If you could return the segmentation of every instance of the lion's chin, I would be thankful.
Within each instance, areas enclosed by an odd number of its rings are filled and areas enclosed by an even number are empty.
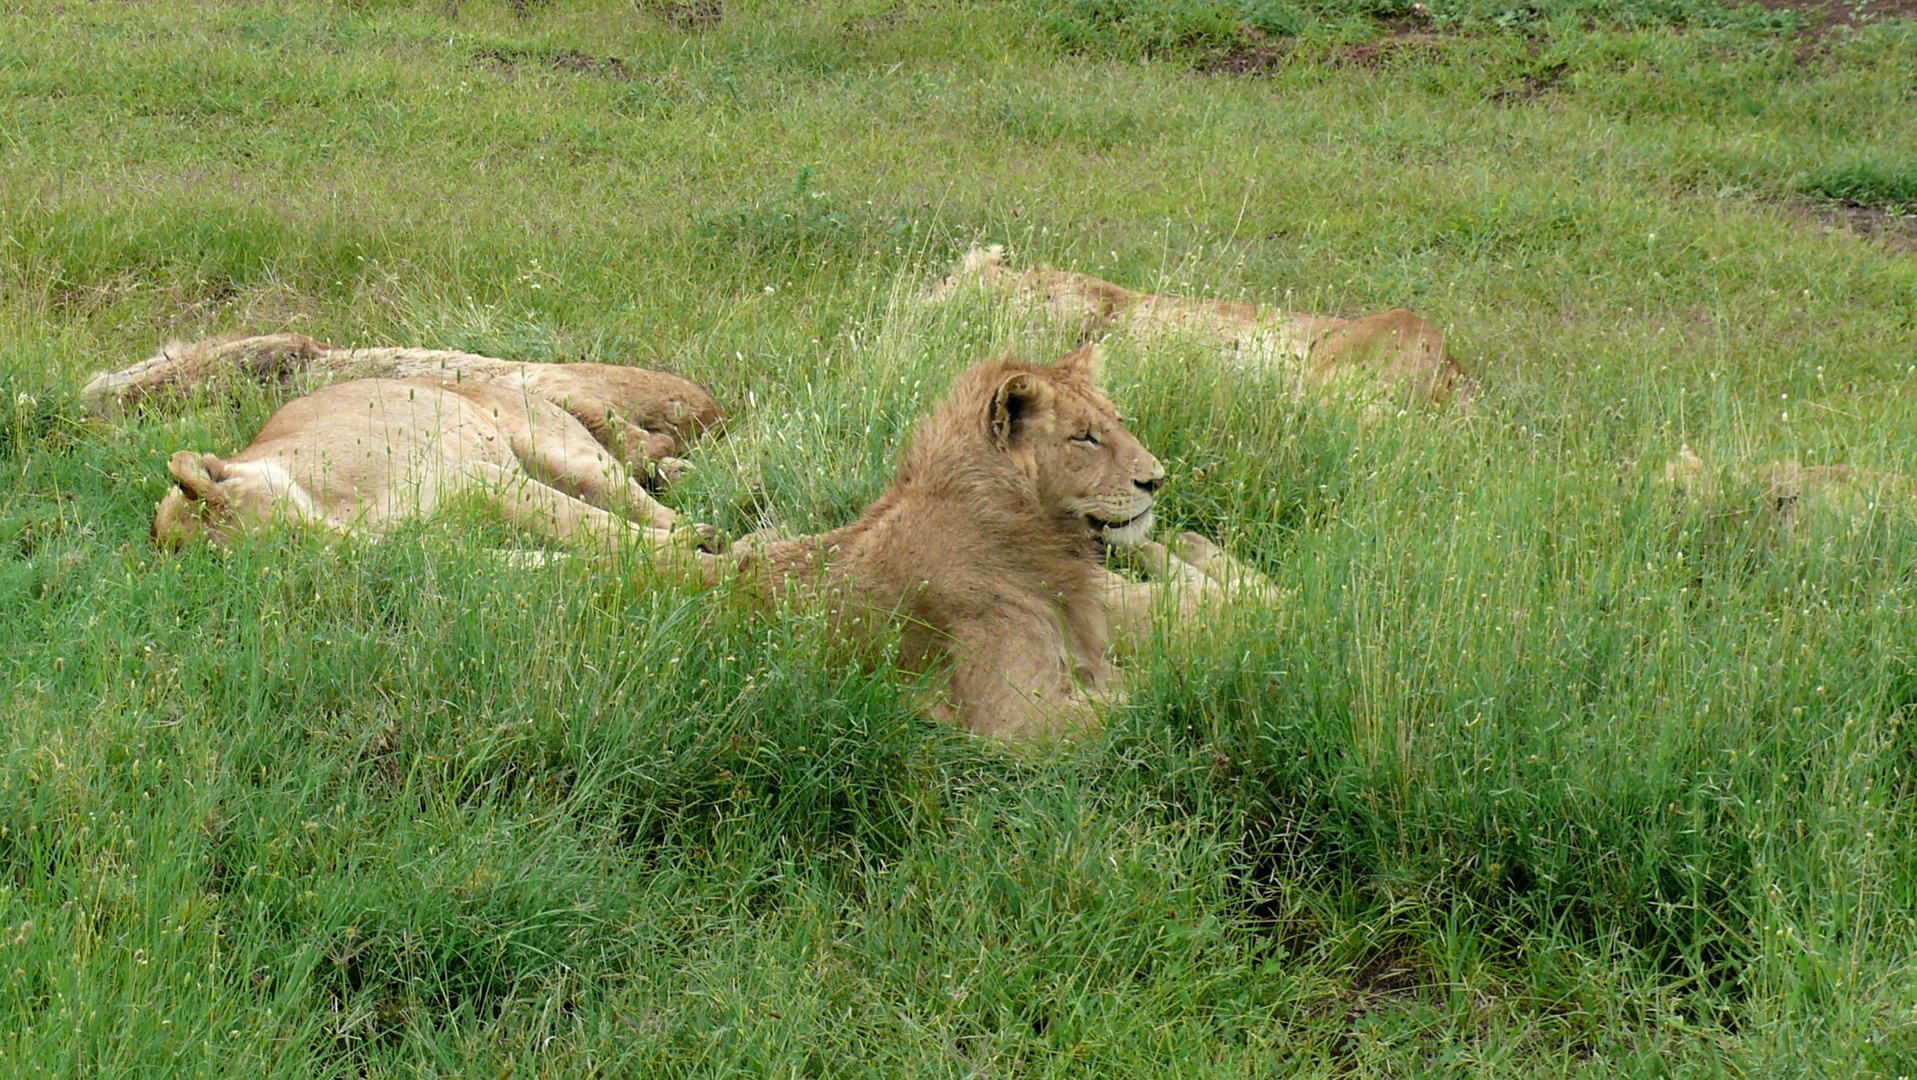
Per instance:
[[[1099,540],[1108,547],[1124,548],[1135,547],[1147,541],[1154,522],[1153,510],[1149,509],[1127,521],[1115,523],[1098,519],[1091,519],[1098,530]]]

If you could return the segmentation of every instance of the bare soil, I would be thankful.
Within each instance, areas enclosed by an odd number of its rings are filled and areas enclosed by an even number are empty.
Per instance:
[[[621,81],[630,80],[631,74],[623,60],[616,56],[596,57],[574,50],[553,54],[546,54],[520,49],[498,49],[480,52],[474,59],[507,77],[515,75],[522,64],[536,64],[561,72],[573,74],[596,75]]]
[[[687,31],[708,29],[719,24],[724,19],[724,7],[720,0],[685,0],[685,2],[669,2],[662,5],[659,10],[669,25],[676,30]]]
[[[1767,0],[1757,1],[1768,10],[1796,12],[1802,21],[1798,34],[1808,42],[1818,42],[1840,27],[1854,27],[1893,18],[1901,18],[1917,21],[1917,0]]]
[[[1827,233],[1846,232],[1882,243],[1888,250],[1906,255],[1917,255],[1917,216],[1898,214],[1879,208],[1862,206],[1841,201],[1796,198],[1783,201],[1782,206],[1786,213]]]
[[[1917,21],[1917,0],[1757,0],[1765,9],[1796,12],[1801,18],[1799,60],[1818,55],[1832,32],[1898,18]],[[1442,50],[1448,38],[1430,31],[1430,19],[1415,14],[1379,24],[1386,33],[1377,39],[1332,50],[1326,61],[1334,66],[1379,70],[1403,59],[1433,55]],[[1275,70],[1296,48],[1291,39],[1259,37],[1240,46],[1201,57],[1193,65],[1202,73],[1227,75],[1257,75]],[[1526,77],[1519,83],[1491,95],[1501,103],[1525,100],[1546,93],[1565,73],[1561,68]]]

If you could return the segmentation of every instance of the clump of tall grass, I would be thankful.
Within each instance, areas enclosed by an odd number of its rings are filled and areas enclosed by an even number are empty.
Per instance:
[[[1799,192],[1853,205],[1917,214],[1917,162],[1863,157],[1812,171],[1800,181]]]
[[[1712,0],[1540,0],[1513,4],[1507,0],[1157,0],[1025,0],[1035,19],[1063,51],[1099,56],[1148,57],[1185,57],[1251,46],[1268,47],[1273,39],[1309,34],[1338,36],[1353,34],[1352,23],[1397,21],[1476,33],[1535,32],[1548,27],[1598,26],[1615,28],[1686,27],[1724,28],[1761,33],[1789,32],[1797,26],[1796,14],[1750,4],[1734,5]]]

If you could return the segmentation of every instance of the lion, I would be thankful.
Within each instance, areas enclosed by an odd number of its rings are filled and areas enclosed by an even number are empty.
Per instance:
[[[1838,521],[1857,522],[1882,505],[1917,506],[1917,482],[1897,473],[1847,465],[1803,466],[1794,459],[1783,459],[1758,467],[1739,483],[1756,495],[1756,507],[1787,530],[1807,515],[1832,516]],[[1715,504],[1718,496],[1718,476],[1686,443],[1666,466],[1663,481],[1684,502],[1695,505]]]
[[[1158,619],[1190,621],[1206,602],[1263,580],[1196,534],[1182,537],[1178,554],[1147,542],[1165,469],[1123,424],[1097,383],[1099,352],[1093,344],[1044,367],[1004,359],[984,363],[959,377],[901,457],[892,486],[852,524],[823,534],[768,542],[749,539],[713,565],[770,603],[795,593],[826,606],[832,626],[856,644],[897,648],[897,661],[908,673],[948,670],[946,694],[930,711],[981,735],[1018,740],[1083,735],[1098,730],[1097,707],[1122,691],[1110,652],[1136,643]],[[1105,569],[1105,549],[1143,546],[1162,571],[1160,582],[1131,582]]]
[[[1042,266],[1020,273],[1007,268],[1002,245],[970,249],[955,270],[926,293],[928,302],[943,302],[968,287],[1006,295],[1085,338],[1118,329],[1142,339],[1184,336],[1217,348],[1230,363],[1255,367],[1283,366],[1301,376],[1300,392],[1306,384],[1323,389],[1382,385],[1423,401],[1467,405],[1477,386],[1449,354],[1443,331],[1403,308],[1350,320],[1260,307],[1248,303],[1136,292],[1094,276]]]
[[[101,411],[129,408],[184,395],[209,385],[237,380],[303,389],[356,378],[427,379],[481,382],[552,402],[576,418],[600,444],[616,453],[632,472],[664,484],[685,466],[679,457],[693,439],[722,423],[718,402],[700,385],[668,373],[601,363],[542,363],[510,361],[456,351],[403,348],[339,349],[297,333],[257,336],[228,336],[188,344],[172,343],[141,364],[96,376],[82,390],[83,397]]]
[[[551,401],[502,382],[418,379],[360,379],[329,386],[292,400],[272,415],[250,445],[228,458],[182,449],[168,461],[174,485],[157,506],[152,537],[164,548],[199,540],[225,544],[243,530],[271,523],[304,524],[336,536],[380,533],[395,522],[425,516],[451,497],[473,494],[490,502],[512,520],[553,540],[609,548],[631,542],[664,549],[682,540],[673,511],[657,502],[577,418]]]

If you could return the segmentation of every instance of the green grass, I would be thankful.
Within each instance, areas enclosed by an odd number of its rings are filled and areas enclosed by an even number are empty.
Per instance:
[[[1783,19],[1700,5],[1430,5],[1442,35],[1363,67],[1343,58],[1403,12],[1368,5],[730,3],[716,27],[675,30],[657,5],[37,3],[0,19],[0,1073],[24,1076],[1891,1076],[1917,1073],[1916,903],[1917,535],[1907,506],[1774,528],[1741,476],[1780,456],[1917,473],[1917,262],[1786,214],[1785,200],[1909,201],[1900,163],[1917,160],[1917,30],[1890,21],[1803,52]],[[1112,395],[1168,469],[1167,526],[1200,528],[1266,569],[1286,599],[1138,656],[1104,739],[1029,757],[1008,755],[915,715],[896,673],[859,667],[802,617],[769,622],[626,565],[510,568],[480,550],[524,540],[484,515],[456,512],[373,546],[265,535],[226,551],[155,552],[146,534],[171,451],[240,447],[280,402],[259,391],[111,423],[86,417],[76,388],[172,339],[241,329],[667,367],[706,382],[735,417],[670,503],[727,531],[838,525],[885,486],[899,444],[956,371],[995,350],[1054,356],[1067,341],[980,301],[926,309],[913,298],[974,241],[1141,287],[1349,314],[1407,304],[1442,325],[1484,391],[1471,413],[1364,420],[1182,347],[1110,342]],[[1683,442],[1723,473],[1722,496],[1686,509],[1659,482]],[[1258,78],[1203,75],[1208,55],[1287,37]]]
[[[1425,3],[1408,0],[1029,0],[1025,7],[1057,46],[1067,52],[1109,56],[1174,56],[1264,46],[1278,38],[1305,37],[1361,38],[1375,35],[1378,21],[1403,20],[1429,29],[1479,31],[1537,31],[1549,28],[1731,27],[1765,34],[1795,29],[1798,19],[1792,12],[1768,10],[1755,4],[1729,5],[1710,0],[1452,0]]]
[[[1800,189],[1807,194],[1861,206],[1907,211],[1917,210],[1917,163],[1891,164],[1874,160],[1860,160],[1817,171],[1803,181]]]

